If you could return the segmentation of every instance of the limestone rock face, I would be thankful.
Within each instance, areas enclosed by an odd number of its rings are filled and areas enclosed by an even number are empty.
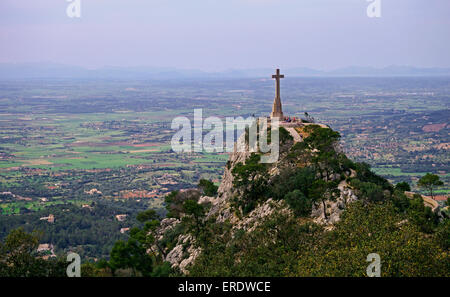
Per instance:
[[[162,240],[164,235],[168,230],[173,229],[176,225],[180,223],[180,220],[173,218],[166,218],[161,221],[160,226],[157,231],[157,238],[159,238],[159,240]]]
[[[249,232],[253,231],[262,221],[265,218],[277,211],[288,213],[290,212],[285,202],[283,201],[275,201],[271,198],[266,201],[257,207],[241,220],[237,221],[236,226],[235,224],[234,229],[243,229]]]
[[[181,263],[183,256],[182,257],[183,251],[183,247],[182,245],[178,245],[174,247],[167,255],[165,260],[171,263],[173,268],[174,267],[179,266],[180,262]]]
[[[192,241],[193,239],[191,235],[186,235],[184,234],[179,236],[176,246],[168,253],[165,259],[166,261],[171,263],[173,268],[178,268],[183,273],[187,275],[189,272],[187,269],[188,266],[191,265],[200,254],[202,249],[195,247]]]
[[[338,188],[340,191],[340,196],[334,201],[326,201],[326,208],[327,218],[325,218],[324,211],[322,203],[313,206],[312,214],[311,215],[315,222],[321,224],[326,225],[328,229],[332,229],[334,224],[338,222],[341,214],[347,206],[349,204],[359,199],[358,198],[353,191],[345,181],[343,181],[339,184]]]
[[[245,146],[245,151],[241,152],[237,151],[237,146],[235,146],[234,151],[230,156],[226,166],[225,167],[223,177],[220,185],[218,189],[218,196],[221,200],[225,200],[229,199],[233,192],[233,181],[234,179],[232,173],[233,168],[239,163],[244,163],[249,158],[251,154],[248,150],[248,145]],[[237,142],[243,142],[244,135],[243,134]]]
[[[201,251],[201,249],[200,248],[196,248],[192,245],[191,244],[187,250],[187,254],[188,254],[187,258],[183,259],[179,265],[180,270],[185,274],[189,274],[189,271],[186,269],[190,266],[189,265],[193,264],[196,258],[200,255]]]
[[[233,184],[234,178],[232,172],[233,168],[239,163],[244,163],[250,157],[251,153],[249,152],[248,145],[244,144],[245,135],[243,133],[237,142],[245,146],[245,150],[241,151],[238,151],[238,145],[235,145],[234,151],[230,156],[226,166],[225,167],[224,172],[221,183],[218,189],[218,195],[217,199],[208,213],[208,217],[214,215],[218,215],[217,222],[223,222],[229,220],[233,223],[238,220],[236,216],[232,213],[230,205],[230,201],[233,196],[237,194],[236,189],[234,189]]]

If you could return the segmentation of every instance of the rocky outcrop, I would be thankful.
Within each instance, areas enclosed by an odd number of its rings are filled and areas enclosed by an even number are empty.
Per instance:
[[[271,215],[276,211],[279,211],[283,213],[291,213],[287,205],[284,201],[275,201],[271,198],[266,201],[257,207],[246,216],[239,220],[234,227],[235,230],[242,229],[248,232],[255,230],[255,228],[259,226],[263,219]]]
[[[165,233],[171,229],[173,229],[176,225],[180,223],[180,220],[173,218],[165,218],[160,222],[160,226],[157,231],[156,236],[159,240],[162,240]]]
[[[339,184],[338,188],[340,191],[340,196],[334,201],[325,201],[327,217],[325,217],[324,213],[323,204],[321,203],[313,206],[313,208],[311,216],[315,222],[319,224],[326,225],[327,229],[332,229],[334,224],[340,220],[340,216],[349,203],[357,201],[358,199],[354,192],[344,180]]]
[[[270,198],[262,202],[248,214],[244,215],[232,207],[233,199],[239,196],[239,189],[236,189],[233,184],[234,178],[232,171],[238,163],[245,163],[251,154],[247,146],[245,150],[238,150],[239,145],[235,145],[234,151],[230,156],[224,170],[222,181],[218,189],[218,193],[216,197],[201,196],[198,200],[198,203],[208,205],[208,212],[205,218],[214,220],[219,223],[228,222],[232,224],[232,231],[243,230],[247,232],[251,232],[268,217],[277,212],[293,214],[288,205],[284,200],[274,200]],[[359,199],[345,180],[339,183],[340,196],[334,201],[326,201],[325,205],[327,216],[325,217],[322,203],[313,206],[310,219],[317,223],[325,225],[325,228],[332,229],[334,224],[340,220],[340,216],[348,204]],[[189,234],[182,234],[178,236],[175,246],[167,253],[166,260],[185,274],[189,274],[189,267],[201,253],[201,249],[195,245],[195,239]],[[295,167],[306,166],[293,162],[291,157],[288,157],[291,152],[291,147],[297,142],[303,141],[303,136],[298,133],[295,127],[288,126],[287,130],[291,135],[293,139],[285,141],[280,147],[280,154],[279,161],[268,166],[267,171],[270,181],[284,170],[288,168],[295,169]],[[166,219],[161,222],[162,231],[159,233],[162,237],[170,228],[174,228],[181,221],[174,219]],[[344,173],[346,177],[355,177],[357,173],[352,170]],[[237,143],[245,146],[244,133],[240,138]],[[329,178],[336,180],[340,180],[342,176],[337,174]],[[336,145],[336,151],[340,147]],[[305,164],[302,160],[301,164]]]
[[[194,247],[192,235],[188,235],[184,234],[179,236],[176,246],[167,254],[165,260],[171,263],[173,268],[177,268],[184,274],[188,274],[189,272],[187,268],[191,265],[200,254],[202,249]]]
[[[234,192],[233,189],[233,181],[234,179],[232,173],[233,168],[239,163],[244,163],[249,157],[251,153],[249,152],[248,145],[245,145],[245,151],[238,151],[238,145],[234,145],[234,152],[230,156],[225,167],[223,177],[220,185],[218,189],[218,197],[222,200],[226,200],[230,199]],[[245,136],[243,133],[237,142],[242,145]]]

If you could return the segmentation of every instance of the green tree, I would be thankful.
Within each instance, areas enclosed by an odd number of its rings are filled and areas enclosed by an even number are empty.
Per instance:
[[[265,195],[267,190],[267,178],[266,165],[260,162],[261,155],[254,153],[253,152],[245,162],[245,164],[239,163],[233,168],[232,173],[234,175],[233,186],[239,189],[242,197],[239,197],[236,202],[238,207],[242,207],[243,214],[246,214],[255,208],[259,200],[266,196]]]
[[[285,199],[288,204],[293,211],[296,216],[308,216],[311,214],[312,208],[312,201],[307,197],[305,195],[302,191],[298,190],[294,190],[294,191],[288,193],[285,197]]]
[[[155,210],[151,209],[141,212],[139,212],[136,217],[139,222],[144,223],[148,221],[159,220],[159,217]]]
[[[165,215],[169,218],[173,217],[177,217],[176,213],[175,212],[172,207],[179,192],[180,191],[173,191],[171,192],[165,196],[164,203],[165,201],[165,207],[167,211],[167,215]]]
[[[411,191],[411,189],[410,185],[406,182],[399,182],[401,183],[397,183],[395,187],[395,190],[403,191],[403,192],[407,191]]]
[[[199,188],[202,190],[204,195],[213,197],[217,195],[218,186],[214,185],[214,183],[210,181],[205,179],[201,179],[199,182],[198,187]]]
[[[418,184],[418,186],[427,190],[431,197],[432,198],[434,199],[433,191],[435,188],[443,185],[443,183],[437,175],[429,173],[426,174],[426,175],[419,179]]]
[[[313,168],[309,167],[301,167],[294,170],[288,169],[283,171],[278,175],[273,178],[270,184],[269,189],[266,196],[276,199],[283,199],[289,193],[294,190],[299,190],[303,192],[305,196],[309,195],[308,191],[316,179],[316,173]]]
[[[418,196],[409,201],[411,202],[407,211],[408,216],[412,223],[419,227],[422,232],[428,233],[432,233],[435,227],[438,223],[438,216],[434,213],[432,211],[430,207],[424,205],[423,200],[420,195],[416,195]]]
[[[379,176],[372,171],[370,165],[366,163],[362,162],[363,163],[354,163],[355,170],[357,174],[357,178],[362,182],[370,182],[375,184],[381,186],[383,190],[389,190],[392,194],[393,190],[392,185],[384,178],[380,176]]]
[[[324,216],[326,220],[328,217],[326,203],[326,201],[336,201],[337,197],[340,195],[340,191],[337,186],[338,186],[338,181],[326,181],[319,179],[314,182],[310,190],[312,201],[317,204],[322,203]]]
[[[110,258],[108,265],[111,269],[113,274],[119,269],[131,269],[133,276],[141,275],[145,277],[154,276],[168,276],[172,271],[170,265],[164,260],[166,255],[165,248],[161,245],[157,236],[157,230],[160,225],[159,216],[153,208],[137,214],[137,220],[144,225],[142,228],[133,227],[130,231],[130,236],[128,241],[117,241],[111,251]],[[154,249],[155,245],[157,250]]]
[[[304,139],[305,144],[310,150],[314,152],[311,160],[316,170],[320,175],[322,179],[329,180],[332,173],[340,170],[339,169],[338,154],[335,149],[335,145],[340,138],[340,134],[339,133],[328,128],[323,128],[316,125],[307,126],[306,131],[310,133],[310,135]]]
[[[404,191],[396,189],[390,199],[397,210],[398,212],[402,213],[406,211],[410,206],[410,199],[405,195]]]
[[[184,221],[189,223],[193,228],[195,231],[197,239],[200,235],[201,229],[203,226],[203,219],[205,216],[205,211],[204,206],[200,204],[193,200],[186,200],[183,205],[183,208],[184,212],[187,216],[183,218]]]
[[[67,266],[65,262],[62,258],[44,260],[37,252],[37,248],[39,243],[40,234],[36,232],[28,233],[21,228],[10,231],[4,242],[0,242],[0,277],[63,277],[66,275],[65,271]]]
[[[133,276],[137,276],[137,272],[139,272],[144,276],[151,276],[152,269],[153,263],[152,257],[146,252],[146,249],[136,236],[135,234],[132,234],[127,242],[121,240],[117,241],[111,251],[110,258],[110,266],[114,272],[119,269],[124,269],[131,268]]]
[[[141,229],[135,228],[131,230],[134,232],[134,237],[139,240],[146,249],[151,251],[157,262],[162,263],[166,255],[164,248],[160,245],[156,235],[157,230],[160,224],[159,216],[154,209],[150,209],[143,212],[138,213],[137,218],[138,221],[144,224],[144,227]],[[157,246],[155,247],[159,250],[157,251],[154,250],[153,246]]]
[[[201,197],[201,192],[196,189],[191,189],[183,191],[174,191],[165,197],[165,206],[168,212],[166,217],[173,218],[180,218],[180,216],[183,211],[183,205],[184,201],[188,200],[192,200],[196,201]]]
[[[323,152],[334,151],[334,146],[336,142],[340,139],[340,134],[336,131],[329,128],[323,128],[317,125],[306,126],[306,132],[310,133],[308,137],[306,137],[304,141],[312,149],[316,149]]]
[[[381,186],[371,182],[361,182],[360,184],[359,182],[359,187],[358,191],[361,195],[363,199],[364,198],[371,202],[378,202],[383,200],[384,198],[383,188]]]

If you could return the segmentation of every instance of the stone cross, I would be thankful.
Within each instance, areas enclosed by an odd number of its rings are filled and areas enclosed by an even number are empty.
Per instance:
[[[276,75],[272,75],[272,78],[276,79],[276,97],[280,98],[280,79],[285,77],[283,76],[285,75],[280,74],[280,69],[276,69]]]
[[[279,117],[281,121],[283,119],[283,115],[281,102],[280,93],[280,79],[285,77],[283,76],[285,75],[280,74],[280,70],[278,68],[275,75],[272,75],[272,78],[276,79],[276,95],[274,101],[272,110],[271,117]]]

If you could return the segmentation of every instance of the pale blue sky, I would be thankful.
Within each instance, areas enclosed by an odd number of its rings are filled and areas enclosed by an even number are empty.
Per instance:
[[[366,0],[82,0],[82,17],[78,19],[67,18],[65,10],[68,4],[65,0],[0,0],[0,62],[54,62],[94,68],[104,66],[143,66],[192,68],[212,71],[234,68],[295,67],[308,67],[325,70],[349,66],[369,66],[408,65],[422,67],[450,67],[450,0],[382,0],[382,18],[367,18],[366,9],[369,4]]]

